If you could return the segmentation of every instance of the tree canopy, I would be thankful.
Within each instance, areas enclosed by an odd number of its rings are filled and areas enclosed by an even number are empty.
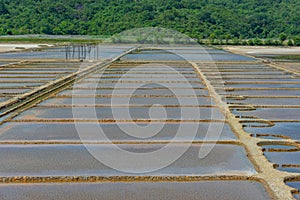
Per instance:
[[[294,37],[300,34],[300,0],[112,0],[4,0],[0,0],[0,35],[13,34],[40,34],[69,35],[112,35],[132,28],[149,27],[160,27],[172,29],[196,38],[218,38],[226,40],[233,38],[278,38],[285,39],[284,37]]]

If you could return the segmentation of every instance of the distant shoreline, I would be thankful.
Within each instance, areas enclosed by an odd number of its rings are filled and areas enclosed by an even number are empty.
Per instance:
[[[31,44],[25,43],[27,44],[15,43],[5,44],[1,43],[3,44],[0,43],[0,53],[14,52],[27,50],[32,49],[34,49],[48,47],[54,46],[50,44]]]
[[[229,51],[233,53],[243,54],[250,55],[258,55],[256,54],[265,55],[300,55],[300,47],[291,47],[275,46],[277,47],[271,46],[237,46],[225,45],[223,46],[218,46],[225,50]]]

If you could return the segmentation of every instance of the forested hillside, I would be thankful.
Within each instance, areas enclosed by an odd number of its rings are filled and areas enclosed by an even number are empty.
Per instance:
[[[192,37],[201,38],[278,38],[280,33],[285,33],[288,37],[293,37],[300,34],[300,0],[0,0],[0,35],[33,34],[50,34],[61,35],[68,34],[77,35],[81,34],[86,35],[111,35],[128,29],[140,27],[161,27],[173,29],[187,34]]]

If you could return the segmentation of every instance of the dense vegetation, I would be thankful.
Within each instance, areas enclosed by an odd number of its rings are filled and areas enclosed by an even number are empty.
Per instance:
[[[46,34],[63,35],[67,34],[76,35],[110,35],[133,28],[142,27],[161,27],[173,29],[186,34],[194,38],[208,38],[212,40],[230,40],[235,39],[254,38],[253,42],[258,38],[275,38],[279,40],[297,37],[300,33],[300,0],[0,0],[0,35],[37,34]],[[295,42],[291,40],[292,45]]]

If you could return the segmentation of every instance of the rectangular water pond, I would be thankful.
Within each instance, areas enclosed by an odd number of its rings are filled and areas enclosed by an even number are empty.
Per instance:
[[[9,87],[20,87],[20,88],[24,87],[28,87],[39,86],[44,84],[46,83],[15,83],[13,82],[9,83],[5,83],[1,82],[3,83],[0,82],[0,88]]]
[[[106,72],[123,72],[121,71],[129,72],[133,72],[131,71],[138,72],[162,72],[177,71],[180,73],[180,71],[194,72],[194,69],[191,67],[182,67],[184,68],[176,67],[176,68],[169,66],[171,67],[157,67],[157,65],[155,64],[153,64],[154,67],[151,66],[151,64],[148,64],[148,65],[136,67],[130,68],[116,67],[110,68],[105,69]]]
[[[0,103],[5,101],[9,99],[10,98],[0,97]]]
[[[61,59],[65,59],[65,49],[60,47],[56,48],[51,48],[39,51],[32,51],[14,52],[4,53],[0,54],[0,58],[7,59],[16,59],[14,58],[23,59]]]
[[[255,79],[256,78],[268,79],[269,78],[274,78],[276,77],[277,79],[286,78],[291,78],[294,76],[288,75],[284,75],[286,74],[280,75],[266,75],[260,74],[262,75],[258,75],[248,74],[250,75],[244,74],[238,74],[236,75],[222,75],[221,74],[222,78],[226,79],[230,78],[231,79],[243,78],[244,79],[251,78]],[[215,77],[219,77],[221,75],[218,74],[214,75],[206,75],[211,78]]]
[[[237,100],[227,99],[227,102],[234,103],[232,104],[237,103],[247,104],[258,105],[300,105],[300,98],[247,98],[244,100]]]
[[[287,74],[281,71],[253,71],[243,70],[245,71],[231,72],[205,72],[204,74],[208,76],[211,76],[215,74],[217,75],[220,74],[225,76],[230,75],[235,75],[233,76],[240,75],[244,75],[242,76],[246,75],[244,76],[251,75],[253,76],[260,75],[258,76],[263,75],[283,75]]]
[[[126,81],[137,81],[135,80],[148,81],[156,82],[165,81],[200,81],[200,78],[196,76],[192,77],[194,76],[186,77],[187,76],[179,77],[173,77],[175,76],[167,77],[169,76],[161,77],[142,76],[140,78],[136,77],[128,76],[107,76],[103,77],[90,77],[85,79],[81,82],[90,81],[96,82],[101,81],[121,81],[119,80]]]
[[[74,123],[65,123],[61,124],[55,123],[12,123],[7,123],[0,128],[0,140],[10,140],[14,141],[23,140],[43,140],[47,141],[54,140],[73,140],[77,141],[81,139],[77,131],[84,131],[84,135],[83,139],[94,141],[105,141],[100,135],[100,133],[104,134],[110,141],[132,141],[136,140],[149,141],[172,140],[176,136],[177,140],[208,140],[212,141],[223,140],[233,140],[237,139],[228,124],[224,123],[207,123],[203,122],[199,123],[171,124],[161,124],[159,123],[150,125],[141,123],[136,124],[134,123],[123,123],[119,125],[115,124],[87,123],[77,123],[77,130]]]
[[[249,82],[262,82],[266,83],[271,82],[300,82],[300,79],[298,78],[290,78],[292,77],[286,78],[276,78],[276,76],[272,77],[274,78],[266,78],[256,79],[255,77],[253,78],[245,78],[243,79],[239,78],[235,78],[223,79],[226,80],[228,82],[234,82],[238,83]]]
[[[275,96],[300,96],[300,90],[283,90],[270,89],[266,90],[243,90],[227,91],[227,92],[223,94],[243,95],[246,96],[266,96],[270,97]]]
[[[276,88],[300,88],[300,83],[298,84],[283,84],[285,83],[281,84],[282,83],[278,84],[230,84],[226,85],[226,87],[235,88],[271,88],[269,89]]]
[[[0,62],[0,66],[2,66],[10,64],[10,62]]]
[[[254,134],[265,134],[281,136],[288,137],[288,138],[296,140],[300,140],[300,131],[299,133],[300,127],[300,123],[296,123],[277,122],[274,126],[270,127],[264,127],[260,128],[254,127],[244,127],[244,130],[247,132]]]
[[[81,199],[92,200],[99,199],[99,197],[103,200],[121,199],[124,200],[156,200],[160,199],[169,200],[181,200],[185,199],[194,200],[214,200],[218,199],[229,200],[237,199],[250,200],[267,200],[271,199],[261,183],[256,182],[246,181],[206,181],[204,182],[130,182],[100,183],[64,183],[42,184],[20,184],[0,185],[0,195],[3,199],[26,200],[54,200],[52,199],[61,200],[69,199],[78,200],[83,200]]]
[[[258,117],[263,119],[272,120],[299,120],[300,118],[300,108],[257,108],[256,110],[252,111],[234,111],[234,114],[242,116],[253,116]]]
[[[195,75],[197,74],[195,73],[190,72],[186,73],[181,73],[179,74],[175,72],[163,73],[158,72],[148,73],[142,73],[144,72],[138,73],[132,73],[124,75],[124,73],[117,73],[113,72],[115,73],[106,73],[96,74],[96,73],[91,76],[87,77],[90,78],[97,78],[116,77],[121,77],[125,79],[128,78],[135,78],[140,79],[141,77],[154,78],[160,78],[164,77],[168,79],[171,78],[181,78],[186,77],[184,78],[195,77],[199,77]]]
[[[248,67],[248,68],[236,66],[228,67],[216,67],[212,66],[208,68],[203,67],[205,73],[206,72],[212,72],[229,73],[231,72],[236,73],[241,73],[243,72],[248,73],[246,72],[254,73],[258,73],[263,72],[261,73],[270,72],[281,72],[285,73],[283,71],[275,69],[275,68],[257,67]]]
[[[203,82],[200,79],[196,80],[196,79],[191,81],[186,79],[174,78],[170,79],[166,78],[165,79],[161,78],[161,80],[153,80],[152,78],[142,77],[138,79],[134,78],[130,79],[122,79],[122,78],[114,80],[104,79],[86,79],[80,83],[77,83],[76,86],[79,87],[88,86],[93,87],[97,86],[98,87],[113,87],[117,88],[128,87],[134,87],[136,88],[143,87],[156,84],[158,86],[163,86],[167,88],[173,88],[175,83],[179,85],[176,87],[183,87],[183,85],[188,85],[186,86],[191,87],[199,84],[203,86]],[[136,86],[132,86],[133,84]],[[131,85],[131,86],[127,86],[127,85]],[[137,87],[138,84],[139,87]]]
[[[143,88],[196,88],[200,87],[202,88],[205,86],[200,82],[171,82],[165,83],[155,82],[155,81],[151,83],[145,82],[124,82],[116,83],[112,82],[104,83],[96,83],[98,82],[90,83],[85,83],[84,85],[80,84],[76,84],[76,87],[80,87],[87,86],[103,88],[136,88],[134,89]]]
[[[125,87],[134,88],[144,88],[144,87],[148,88],[152,87],[153,88],[161,87],[159,88],[172,88],[177,87],[175,88],[182,87],[187,88],[198,87],[202,86],[203,88],[204,83],[199,79],[195,81],[190,81],[186,79],[175,78],[170,79],[166,78],[163,80],[151,80],[146,77],[142,77],[140,78],[136,78],[131,80],[127,79],[122,79],[114,81],[110,80],[105,79],[107,78],[101,79],[85,79],[85,81],[82,81],[74,84],[73,87],[89,87],[96,88],[94,87],[105,88],[127,88]],[[178,84],[177,86],[175,85]]]
[[[0,87],[0,94],[20,94],[28,92],[30,89],[1,89]]]
[[[42,102],[42,103],[38,105],[69,105],[67,106],[74,105],[85,105],[89,106],[98,105],[107,105],[111,106],[118,105],[125,105],[125,107],[132,105],[142,105],[140,106],[147,105],[151,105],[155,104],[164,105],[176,105],[187,106],[185,105],[194,106],[206,106],[215,105],[215,103],[212,98],[206,97],[199,97],[195,98],[191,97],[170,97],[166,98],[160,97],[142,98],[134,97],[130,98],[118,97],[114,98],[106,97],[101,98],[99,97],[94,98],[94,97],[85,98],[75,97],[70,96],[69,98],[52,98]],[[129,100],[129,105],[128,103]]]
[[[158,60],[166,60],[181,61],[179,60],[185,61],[183,60],[192,61],[233,61],[231,60],[238,61],[251,61],[256,59],[254,59],[249,57],[233,54],[225,54],[227,53],[222,54],[218,53],[206,54],[196,54],[182,53],[178,52],[178,54],[164,53],[156,53],[150,54],[151,53],[142,54],[144,53],[138,54],[129,54],[123,57],[122,60],[130,61],[131,60],[149,60],[153,61]]]
[[[75,67],[73,68],[79,67],[82,63],[78,61],[79,62],[73,62],[67,61],[69,62],[35,62],[28,64],[26,64],[26,68],[49,68],[49,69],[61,67],[62,68],[66,68],[73,67],[71,68]]]
[[[296,173],[300,173],[300,151],[290,151],[292,152],[287,151],[285,152],[264,152],[264,154],[270,162],[274,163],[279,165],[278,169],[284,171],[286,171]],[[296,165],[299,167],[287,166],[281,166],[284,165]]]
[[[105,120],[111,119],[120,120],[135,120],[139,119],[164,120],[170,119],[183,120],[221,120],[225,119],[224,115],[220,111],[218,108],[189,108],[191,107],[175,108],[177,107],[171,108],[167,107],[167,108],[156,107],[150,109],[146,107],[114,108],[95,108],[89,107],[83,108],[79,107],[73,108],[40,108],[36,107],[26,111],[19,115],[16,119],[22,120],[31,119],[71,119],[69,120],[76,119]]]
[[[32,78],[34,77],[29,77],[15,78],[11,77],[9,78],[5,77],[1,77],[1,82],[16,82],[29,81],[33,82],[38,81],[50,81],[55,79],[57,77],[48,78],[36,77]]]
[[[155,151],[163,151],[164,153],[148,159],[138,164],[130,160],[131,158],[123,154],[120,155],[118,150],[111,144],[105,145],[14,145],[0,145],[0,159],[6,161],[1,163],[0,168],[0,176],[83,176],[94,175],[99,176],[122,175],[128,175],[131,173],[118,171],[107,166],[98,161],[87,151],[86,147],[92,152],[96,153],[95,156],[101,156],[110,155],[109,159],[119,161],[119,167],[133,172],[150,170],[157,166],[157,156],[162,155],[160,159],[164,160],[174,156],[174,152],[184,152],[186,145],[174,144],[167,147],[167,151],[163,149],[164,145],[153,144],[117,145],[118,149],[122,149],[126,152],[139,153],[149,153]],[[157,175],[161,176],[192,175],[252,175],[257,173],[248,159],[244,148],[240,146],[230,145],[216,145],[208,144],[204,145],[196,144],[192,144],[182,156],[171,164],[157,171],[139,174],[140,175]],[[209,149],[213,150],[204,158],[199,159],[199,151],[203,153]]]
[[[246,69],[259,68],[257,69],[266,68],[270,68],[274,69],[273,68],[265,65],[259,64],[238,64],[240,63],[234,64],[235,63],[231,64],[217,64],[215,65],[219,68],[226,68],[224,69],[231,68],[241,68]]]
[[[127,88],[119,89],[107,88],[101,89],[103,88],[96,89],[84,88],[86,89],[81,89],[73,88],[75,89],[70,88],[69,90],[65,90],[62,92],[58,94],[58,96],[63,95],[77,95],[75,96],[82,95],[95,95],[93,94],[102,95],[127,95],[125,96],[132,95],[161,95],[165,96],[167,95],[171,95],[175,96],[176,99],[176,94],[180,99],[179,95],[197,95],[208,96],[209,94],[208,90],[206,89],[202,89],[198,88],[194,89],[190,88],[184,89],[186,88],[172,89],[173,88],[167,89],[160,88],[154,89],[143,89],[145,88],[137,89],[125,89]]]
[[[76,70],[72,69],[56,68],[26,68],[17,68],[13,67],[15,68],[7,68],[3,70],[0,71],[1,73],[6,72],[4,73],[9,73],[9,72],[13,74],[17,72],[18,73],[26,73],[30,72],[34,73],[38,72],[39,73],[66,73],[71,72]]]
[[[53,74],[55,75],[43,74],[33,74],[35,73],[31,74],[13,74],[15,73],[9,74],[1,74],[0,72],[0,77],[2,81],[2,78],[11,78],[9,77],[14,78],[22,77],[29,78],[37,78],[41,77],[50,78],[54,78],[60,75]]]
[[[173,75],[180,76],[184,74],[185,75],[192,76],[190,75],[195,75],[195,72],[191,71],[183,71],[179,73],[180,72],[174,71],[163,71],[159,72],[155,71],[130,71],[130,73],[129,73],[125,71],[108,71],[104,71],[99,74],[102,76],[104,74],[112,76],[117,76],[115,75],[124,76],[129,76],[139,75],[137,76],[146,75],[161,75],[159,76],[167,75]]]

